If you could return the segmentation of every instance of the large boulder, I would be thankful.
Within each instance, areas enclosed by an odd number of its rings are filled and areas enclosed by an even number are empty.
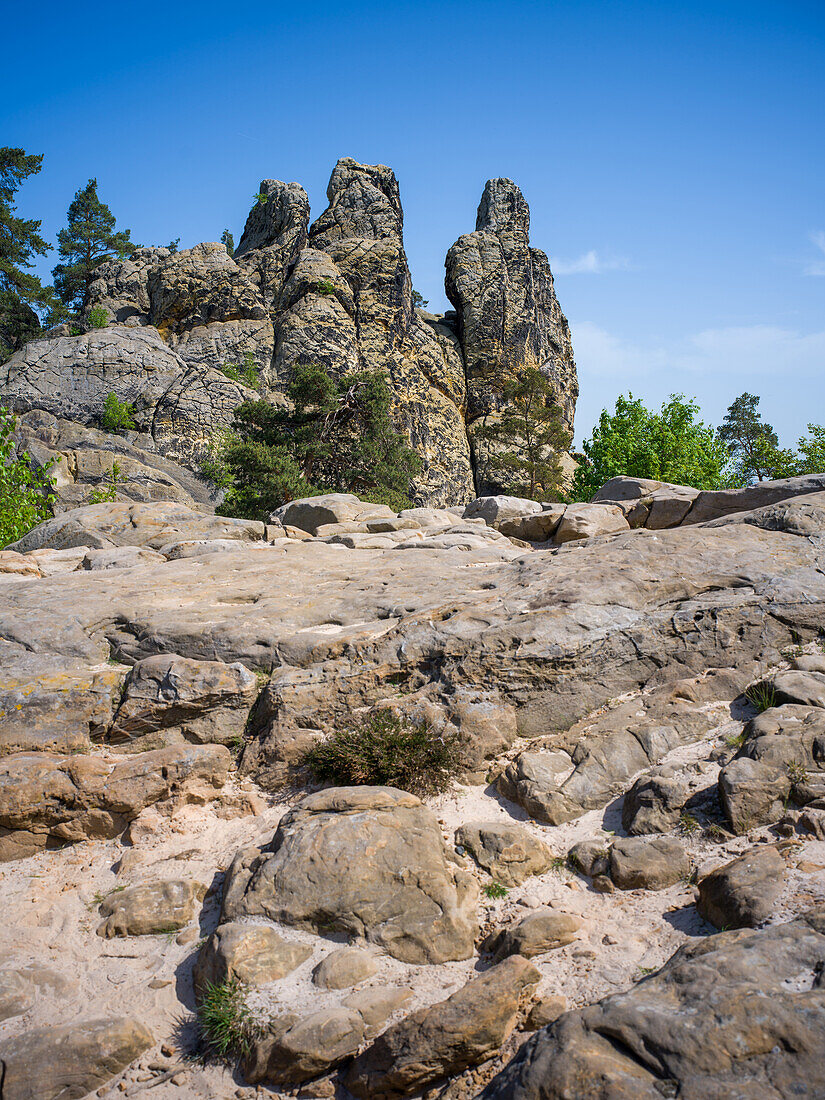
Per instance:
[[[686,518],[687,524],[697,524],[736,514],[764,508],[795,497],[825,491],[825,472],[784,479],[764,481],[738,489],[704,491],[699,494]]]
[[[99,912],[104,919],[97,929],[97,934],[105,938],[141,935],[149,935],[179,930],[187,925],[194,917],[197,911],[197,902],[203,898],[206,888],[201,884],[187,880],[169,880],[154,883],[142,884],[113,892],[99,905]]]
[[[530,1039],[481,1094],[484,1100],[660,1100],[664,1095],[719,1100],[812,1097],[825,1093],[825,996],[819,976],[825,963],[825,923],[820,915],[757,931],[737,931],[695,940],[682,947],[661,970],[626,991],[565,1015]]]
[[[264,925],[236,922],[222,923],[205,941],[201,947],[193,972],[193,980],[196,993],[201,994],[211,985],[218,986],[228,981],[237,980],[245,985],[258,986],[281,979],[290,973],[312,955],[312,948],[306,945],[286,941],[272,928]]]
[[[626,794],[622,809],[622,826],[631,836],[668,831],[676,826],[689,796],[689,786],[686,780],[669,768],[660,768],[640,777]]]
[[[361,1100],[384,1100],[416,1094],[430,1083],[478,1064],[497,1052],[514,1029],[525,997],[539,981],[539,972],[523,958],[514,955],[472,980],[444,1001],[417,1011],[391,1027],[355,1059],[344,1078],[346,1089]]]
[[[35,527],[10,547],[23,553],[42,548],[63,549],[81,546],[96,548],[109,548],[115,546],[138,546],[161,550],[184,541],[225,540],[254,541],[264,539],[265,525],[256,521],[220,517],[176,503],[141,503],[116,502],[90,505],[69,511]]]
[[[704,877],[699,884],[698,912],[708,921],[719,929],[733,929],[757,926],[772,915],[775,906],[784,889],[787,875],[784,861],[775,846],[767,845],[754,848]]]
[[[616,839],[610,850],[610,876],[615,885],[624,890],[638,889],[661,890],[687,878],[690,872],[690,862],[683,846],[677,839],[666,836],[661,837]]]
[[[135,1019],[126,1017],[79,1020],[69,1024],[47,1026],[24,1032],[0,1043],[0,1085],[3,1100],[78,1100],[106,1084],[155,1043],[151,1033]]]
[[[490,952],[496,962],[514,955],[530,958],[564,946],[572,942],[581,925],[581,920],[577,916],[554,910],[535,910],[511,926],[491,935],[484,945],[484,949]]]
[[[568,505],[554,533],[554,541],[561,544],[582,539],[629,530],[629,525],[621,509],[612,504],[589,504],[584,503]]]
[[[171,653],[147,658],[135,664],[126,678],[121,699],[108,738],[112,741],[130,740],[163,731],[168,735],[174,732],[177,739],[200,743],[212,742],[229,743],[241,737],[250,708],[258,692],[257,678],[242,664],[191,660]]]
[[[467,823],[459,827],[455,834],[456,844],[466,848],[477,863],[497,881],[508,887],[521,885],[529,876],[543,873],[550,866],[553,857],[548,847],[524,828],[512,822],[491,821]]]
[[[336,931],[365,937],[405,963],[435,963],[470,957],[473,951],[478,889],[473,879],[457,867],[443,841],[437,820],[418,798],[388,787],[332,788],[309,796],[283,817],[269,849],[240,851],[227,873],[222,920],[235,920],[244,916],[264,916],[281,923],[317,931]]]
[[[718,781],[719,801],[730,828],[737,834],[745,833],[761,825],[774,823],[782,817],[791,791],[791,781],[786,769],[773,764],[743,756],[732,761],[721,770]]]

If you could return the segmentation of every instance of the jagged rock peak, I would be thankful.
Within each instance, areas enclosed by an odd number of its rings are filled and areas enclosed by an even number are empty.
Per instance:
[[[310,240],[315,248],[327,248],[336,241],[354,237],[377,240],[394,239],[401,243],[403,232],[403,216],[397,179],[392,169],[383,165],[364,165],[349,157],[339,159],[332,173],[327,190],[329,207],[310,228]]]
[[[487,181],[477,212],[476,231],[489,231],[494,233],[517,230],[524,237],[525,241],[529,240],[530,216],[529,207],[519,187],[509,178],[496,178]]]
[[[286,183],[271,179],[261,180],[259,191],[259,197],[248,216],[242,237],[235,252],[236,260],[251,251],[277,245],[283,250],[295,253],[306,244],[306,235],[310,212],[308,197],[303,187],[295,182]]]

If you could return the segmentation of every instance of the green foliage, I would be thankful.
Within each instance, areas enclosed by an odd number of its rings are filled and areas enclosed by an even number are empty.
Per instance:
[[[429,303],[429,301],[424,299],[420,292],[414,289],[411,292],[413,308],[425,308]]]
[[[180,238],[176,238],[168,243],[166,247],[172,254],[176,254],[179,250]]]
[[[17,540],[52,514],[51,506],[54,502],[53,483],[48,473],[49,466],[35,468],[24,451],[17,455],[13,438],[18,419],[10,411],[0,405],[0,548]]]
[[[502,899],[508,895],[508,891],[506,887],[497,882],[493,882],[482,885],[482,892],[485,897],[492,900]]]
[[[582,457],[574,477],[572,496],[578,500],[589,500],[604,483],[614,477],[624,475],[692,486],[699,489],[719,489],[722,484],[728,450],[713,429],[698,419],[699,405],[679,394],[671,395],[658,412],[649,411],[642,401],[630,394],[617,397],[614,412],[603,411],[590,439],[584,440]]]
[[[745,485],[757,481],[792,476],[796,473],[798,461],[793,452],[779,448],[777,434],[771,425],[763,421],[758,406],[761,398],[746,392],[737,397],[729,407],[723,421],[718,430],[718,437],[725,446],[733,464],[732,483],[736,485]]]
[[[336,379],[319,366],[298,366],[287,392],[293,408],[276,407],[264,401],[244,402],[236,411],[233,426],[235,436],[221,456],[232,481],[219,514],[265,520],[276,507],[290,500],[320,492],[351,492],[366,500],[386,502],[399,509],[410,505],[410,481],[420,467],[420,460],[393,426],[390,414],[391,393],[385,377],[380,372],[362,371]]]
[[[88,312],[88,322],[91,328],[97,330],[106,327],[108,320],[108,316],[106,311],[103,307],[95,306]]]
[[[226,364],[219,369],[226,377],[234,381],[242,383],[256,390],[260,387],[260,377],[252,352],[245,352],[244,365]]]
[[[796,793],[799,788],[808,782],[809,778],[809,774],[805,765],[797,761],[791,761],[786,764],[786,771],[791,782],[792,792]]]
[[[222,1060],[229,1060],[233,1057],[248,1054],[255,1038],[262,1033],[262,1027],[254,1019],[245,1001],[245,990],[240,982],[233,978],[219,984],[207,983],[198,1004],[197,1012],[200,1035],[209,1053]]]
[[[121,468],[117,462],[113,461],[112,465],[108,474],[104,479],[100,486],[91,491],[89,503],[94,504],[108,502],[114,502],[116,499],[117,488],[120,483]]]
[[[427,723],[412,723],[387,710],[377,712],[358,725],[337,731],[324,741],[318,743],[305,754],[302,763],[308,766],[318,780],[339,785],[368,785],[391,786],[418,795],[437,794],[449,786],[458,763],[458,733],[438,733]]]
[[[569,447],[570,435],[564,425],[550,382],[539,369],[526,368],[503,386],[501,393],[504,404],[500,413],[490,414],[475,432],[475,440],[482,445],[487,478],[509,492],[539,500],[559,499],[563,474],[558,456]]]
[[[87,302],[89,288],[93,280],[95,269],[102,263],[113,258],[127,256],[136,246],[130,239],[129,231],[116,231],[116,221],[108,206],[99,200],[96,179],[90,179],[86,187],[77,191],[67,213],[68,225],[58,232],[58,252],[63,261],[53,269],[55,288],[60,299],[69,309],[80,311]]]
[[[137,427],[134,419],[135,409],[132,403],[119,400],[114,392],[110,392],[105,399],[103,412],[101,418],[101,426],[105,431],[114,432],[125,430],[133,430]]]
[[[332,281],[327,278],[319,280],[315,287],[316,293],[322,296],[335,296],[335,287]]]
[[[49,310],[54,300],[52,289],[45,287],[31,271],[35,257],[45,255],[51,248],[40,234],[41,221],[19,217],[16,213],[15,196],[23,182],[40,171],[43,155],[28,155],[22,148],[1,147],[0,152],[0,362],[4,360],[29,340],[39,335],[42,330],[38,311]]]
[[[235,248],[233,234],[227,229],[225,229],[222,234],[220,240],[224,245],[229,256],[233,256]]]
[[[683,812],[680,818],[679,825],[679,831],[685,836],[695,836],[701,832],[702,828],[697,818],[688,812]]]
[[[268,200],[268,195],[262,192],[258,192],[253,197],[253,201],[257,204],[262,206],[265,205]]]
[[[807,429],[809,435],[800,437],[798,447],[800,453],[798,469],[798,474],[805,474],[825,472],[825,426],[808,422]]]
[[[773,684],[763,681],[748,688],[745,692],[745,696],[748,700],[760,713],[777,706],[776,692]]]

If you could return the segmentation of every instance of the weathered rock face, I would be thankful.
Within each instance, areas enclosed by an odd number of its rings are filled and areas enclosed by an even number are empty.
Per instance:
[[[0,367],[0,394],[18,411],[37,409],[87,425],[99,423],[107,395],[113,391],[119,399],[134,404],[137,428],[150,435],[159,453],[165,457],[190,463],[210,447],[215,433],[230,425],[234,410],[245,398],[257,396],[246,387],[227,378],[213,366],[189,365],[161,340],[158,330],[115,325],[74,337],[64,336],[32,341]]]
[[[484,1100],[660,1100],[663,1095],[705,1098],[819,1096],[825,1089],[825,996],[820,977],[825,958],[825,939],[821,917],[774,926],[759,932],[733,930],[682,947],[658,973],[637,984],[633,989],[562,1017],[554,1024],[534,1036],[482,1093]]]
[[[785,863],[775,846],[766,845],[751,850],[703,878],[699,884],[698,912],[708,921],[721,929],[736,929],[756,926],[769,917],[777,900],[784,889],[786,878]]]
[[[520,368],[539,368],[551,381],[568,427],[572,430],[578,387],[568,324],[556,299],[551,271],[545,254],[529,245],[529,208],[519,188],[509,179],[488,180],[478,210],[475,232],[460,237],[447,253],[445,289],[459,316],[459,336],[464,356],[467,385],[467,417],[469,437],[473,441],[473,427],[484,417],[495,414],[502,406],[501,388]],[[478,492],[495,490],[485,475],[483,450],[473,443]]]
[[[461,505],[477,494],[469,450],[473,424],[501,404],[495,387],[524,365],[538,366],[551,378],[571,427],[577,391],[569,331],[557,302],[546,256],[529,246],[529,212],[520,191],[509,180],[490,180],[482,198],[476,233],[460,238],[448,257],[447,287],[458,312],[435,316],[413,307],[412,282],[403,243],[403,218],[398,183],[390,167],[340,159],[327,187],[329,206],[310,227],[307,195],[298,184],[264,179],[237,249],[231,258],[222,244],[205,243],[174,253],[166,248],[138,248],[127,259],[110,261],[98,267],[86,307],[104,311],[109,327],[74,337],[63,335],[36,341],[16,353],[0,373],[0,395],[22,410],[35,409],[87,425],[94,421],[108,391],[136,404],[141,427],[161,453],[193,467],[213,436],[229,425],[234,407],[252,394],[220,373],[223,367],[251,365],[258,369],[260,390],[267,399],[280,401],[297,365],[320,364],[339,376],[361,368],[385,371],[394,395],[393,417],[424,462],[413,489],[418,503]]]
[[[388,787],[334,788],[308,796],[282,819],[270,851],[240,851],[228,872],[223,903],[223,919],[234,920],[244,916],[261,916],[311,930],[342,931],[368,938],[402,961],[418,963],[467,958],[472,954],[478,886],[451,861],[434,817],[417,798]]]

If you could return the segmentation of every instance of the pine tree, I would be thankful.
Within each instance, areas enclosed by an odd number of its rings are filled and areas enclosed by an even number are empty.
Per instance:
[[[557,499],[561,491],[563,473],[559,456],[570,446],[570,435],[565,426],[550,383],[540,369],[526,368],[502,388],[504,405],[500,413],[488,414],[484,424],[475,431],[475,440],[484,447],[484,463],[487,478],[509,492],[540,500]]]
[[[37,311],[49,309],[53,300],[51,289],[43,286],[39,278],[31,273],[34,256],[44,256],[51,248],[40,235],[41,220],[19,218],[15,212],[15,196],[23,181],[40,171],[43,155],[27,155],[23,149],[4,147],[0,149],[0,361],[4,360],[27,341],[40,334],[41,326]]]
[[[729,407],[722,423],[718,430],[718,437],[725,446],[736,467],[736,480],[741,484],[773,478],[789,476],[788,471],[791,467],[790,453],[779,448],[777,433],[771,425],[763,420],[758,408],[760,398],[746,392],[737,397]]]
[[[78,313],[85,306],[95,269],[102,263],[115,257],[123,258],[137,247],[130,239],[130,231],[116,231],[116,220],[107,205],[101,202],[98,196],[96,179],[90,179],[86,187],[77,191],[68,211],[68,225],[58,232],[58,253],[65,262],[54,267],[53,273],[56,291],[64,304]]]
[[[410,482],[422,463],[390,420],[391,392],[384,375],[376,371],[361,371],[336,379],[319,366],[299,366],[287,391],[293,406],[290,410],[261,401],[245,402],[235,411],[234,438],[225,449],[221,461],[231,482],[220,513],[265,520],[275,508],[289,500],[319,492],[351,492],[366,500],[385,503],[398,509],[410,506]]]
[[[226,247],[226,251],[231,258],[234,254],[234,239],[232,233],[227,229],[225,229],[222,234],[220,239],[222,244]]]

